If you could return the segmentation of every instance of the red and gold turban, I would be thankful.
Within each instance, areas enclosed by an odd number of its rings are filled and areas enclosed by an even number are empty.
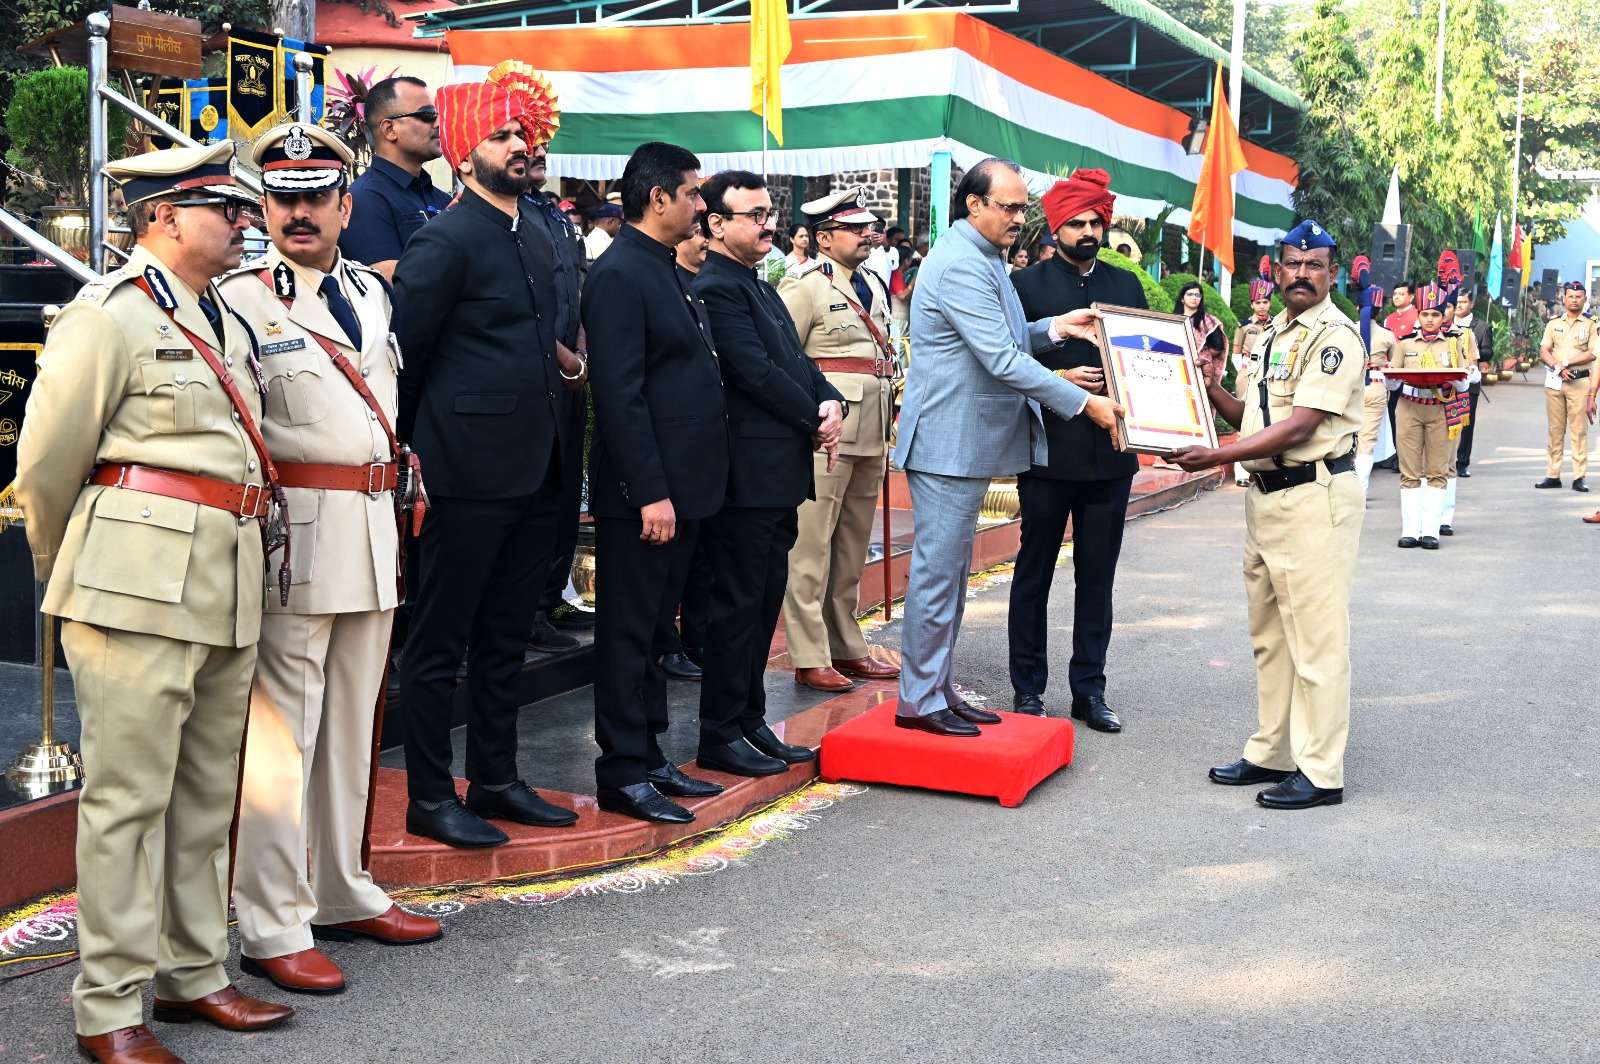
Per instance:
[[[519,120],[529,146],[547,143],[560,123],[554,95],[547,80],[528,69],[502,70],[508,66],[523,67],[508,60],[494,70],[509,75],[505,81],[443,85],[434,96],[439,115],[441,150],[453,170],[484,140],[511,120]]]
[[[1110,175],[1102,169],[1079,168],[1068,179],[1056,182],[1040,199],[1051,234],[1066,222],[1087,211],[1095,211],[1106,227],[1111,224],[1115,196],[1109,190]]]
[[[506,88],[524,94],[526,107],[521,116],[526,137],[531,145],[543,145],[552,140],[559,128],[560,113],[556,93],[549,79],[526,63],[509,59],[502,62],[489,71],[488,80]]]

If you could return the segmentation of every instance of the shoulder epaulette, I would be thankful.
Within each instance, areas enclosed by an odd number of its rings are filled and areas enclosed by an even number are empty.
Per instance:
[[[129,266],[125,266],[88,282],[83,285],[75,295],[74,301],[102,304],[112,292],[123,284],[130,282],[141,275]]]

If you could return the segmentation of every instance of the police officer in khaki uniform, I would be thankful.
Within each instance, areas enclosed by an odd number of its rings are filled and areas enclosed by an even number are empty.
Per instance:
[[[852,187],[803,205],[818,256],[803,268],[785,276],[778,288],[807,353],[849,403],[835,468],[829,472],[824,453],[814,458],[815,498],[800,505],[797,540],[789,555],[789,573],[783,611],[789,649],[797,683],[823,691],[849,690],[852,678],[880,680],[898,677],[899,667],[873,656],[857,623],[858,590],[885,470],[887,427],[890,423],[895,360],[889,340],[889,297],[879,277],[863,267],[872,249],[871,226],[879,220],[867,209],[864,189]]]
[[[1386,382],[1389,390],[1398,390],[1402,396],[1395,413],[1396,444],[1401,476],[1402,534],[1397,545],[1402,548],[1438,549],[1440,534],[1447,525],[1445,511],[1454,517],[1453,486],[1456,449],[1459,443],[1460,426],[1450,426],[1446,413],[1447,405],[1466,392],[1467,378],[1463,377],[1459,385],[1417,387],[1394,378]],[[1447,327],[1447,317],[1453,319],[1454,292],[1434,282],[1416,289],[1417,331],[1397,341],[1391,353],[1391,365],[1403,369],[1471,369],[1478,359],[1473,336]]]
[[[256,1030],[285,1020],[293,1010],[244,996],[226,974],[228,837],[238,778],[238,758],[262,613],[263,531],[274,494],[259,447],[260,379],[252,338],[209,281],[237,264],[255,208],[253,197],[233,182],[231,142],[212,147],[158,151],[113,163],[105,171],[122,186],[137,244],[126,266],[85,286],[51,328],[19,444],[17,485],[38,580],[49,582],[43,610],[62,619],[62,640],[76,688],[86,780],[78,805],[77,847],[79,971],[72,994],[79,1045],[99,1062],[176,1061],[142,1024],[141,988],[154,977],[156,1020],[203,1019],[232,1030]]]
[[[1329,297],[1338,252],[1331,236],[1316,222],[1307,220],[1288,233],[1280,246],[1276,272],[1285,305],[1256,346],[1251,399],[1243,403],[1214,382],[1207,387],[1213,407],[1242,431],[1238,441],[1218,449],[1196,447],[1174,453],[1172,461],[1192,471],[1238,460],[1252,473],[1247,495],[1244,565],[1249,621],[1257,671],[1259,726],[1238,761],[1211,769],[1211,780],[1231,786],[1275,782],[1256,796],[1257,803],[1274,809],[1301,809],[1343,801],[1343,755],[1348,735],[1350,678],[1348,602],[1364,510],[1353,458],[1362,417],[1365,352],[1354,324],[1339,311]]]
[[[1564,436],[1570,436],[1574,476],[1573,491],[1588,492],[1585,480],[1588,456],[1588,398],[1595,388],[1595,358],[1600,352],[1600,340],[1596,340],[1596,323],[1583,312],[1586,301],[1583,283],[1569,280],[1563,287],[1564,314],[1547,322],[1540,345],[1540,357],[1551,372],[1560,374],[1561,388],[1546,390],[1548,431],[1547,446],[1547,476],[1534,487],[1544,489],[1560,487]]]
[[[267,255],[224,278],[219,290],[259,335],[266,392],[264,434],[288,496],[293,532],[292,594],[286,607],[269,595],[250,702],[234,890],[245,970],[295,992],[334,993],[345,987],[339,967],[313,947],[313,937],[342,938],[360,935],[392,945],[440,938],[439,922],[406,913],[393,904],[361,864],[376,713],[397,599],[398,540],[395,495],[402,458],[392,441],[400,356],[389,326],[393,300],[381,273],[341,256],[337,242],[352,210],[346,175],[353,156],[340,140],[315,125],[278,125],[258,139],[251,154],[262,175],[266,225],[273,242]]]

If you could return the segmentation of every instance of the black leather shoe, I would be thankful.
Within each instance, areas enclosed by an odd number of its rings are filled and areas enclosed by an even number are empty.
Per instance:
[[[1572,488],[1575,492],[1588,493],[1590,489],[1586,485],[1584,477],[1580,477],[1573,480]]]
[[[665,797],[649,782],[618,788],[598,788],[597,793],[597,803],[601,809],[649,822],[682,824],[693,822],[695,818],[693,813]]]
[[[1441,524],[1439,532],[1441,536],[1453,536],[1454,534],[1453,527],[1448,524]]]
[[[998,713],[974,706],[964,700],[948,708],[951,712],[970,723],[981,725],[991,725],[1001,723],[1003,719]]]
[[[578,631],[591,631],[595,628],[596,620],[594,613],[578,609],[569,605],[552,610],[550,616],[550,623],[556,629],[569,632]]]
[[[1461,468],[1457,474],[1460,477],[1465,478],[1469,478],[1471,475],[1469,471],[1465,468]]]
[[[692,663],[703,670],[705,661],[705,651],[703,647],[696,647],[685,644],[683,648],[683,655]]]
[[[436,840],[458,848],[484,848],[502,845],[510,840],[507,835],[468,809],[458,795],[434,809],[428,809],[413,800],[408,804],[405,829],[412,834]]]
[[[675,652],[663,655],[659,663],[664,673],[669,679],[678,681],[697,682],[702,680],[703,675],[702,668],[689,659],[685,653]]]
[[[1016,692],[1014,696],[1014,711],[1022,714],[1045,717],[1046,712],[1040,695],[1030,693]]]
[[[1290,810],[1305,809],[1323,805],[1336,805],[1342,803],[1343,788],[1327,789],[1315,787],[1302,773],[1297,771],[1276,785],[1256,794],[1256,802],[1265,808]]]
[[[557,653],[577,648],[580,644],[576,638],[559,632],[552,624],[545,613],[540,612],[536,616],[530,636],[529,645],[534,649],[549,653]]]
[[[1107,733],[1116,733],[1122,731],[1122,725],[1117,715],[1106,703],[1103,697],[1089,696],[1082,698],[1074,698],[1071,711],[1071,718],[1084,721],[1090,729]]]
[[[1398,541],[1398,548],[1407,549],[1417,548],[1420,542],[1417,537],[1407,536],[1403,536]]]
[[[722,793],[724,789],[720,784],[691,777],[685,774],[673,764],[667,762],[662,767],[647,771],[646,780],[661,794],[677,797],[694,798],[710,797]]]
[[[1209,779],[1214,783],[1233,786],[1280,782],[1295,774],[1294,770],[1277,770],[1266,768],[1241,758],[1234,762],[1212,768],[1209,772]]]
[[[757,730],[744,734],[749,744],[765,756],[791,764],[798,764],[815,760],[816,752],[807,746],[784,743],[772,730],[769,725],[763,723]]]
[[[1558,478],[1547,477],[1533,485],[1537,489],[1549,489],[1562,487],[1562,481]]]
[[[497,818],[537,827],[559,827],[574,824],[578,818],[577,812],[554,805],[543,799],[530,787],[520,780],[506,788],[495,791],[470,783],[466,797],[467,808],[484,819]]]
[[[937,735],[957,737],[975,737],[982,734],[977,726],[963,719],[950,709],[944,709],[925,716],[910,716],[896,715],[895,722],[897,727],[924,731]]]
[[[1439,549],[1439,542],[1437,538],[1432,536],[1422,536],[1419,541],[1420,547],[1425,550],[1435,550]]]
[[[697,762],[701,767],[747,777],[761,777],[780,774],[789,770],[789,763],[760,752],[745,739],[741,738],[730,743],[713,747],[700,746],[697,756]]]

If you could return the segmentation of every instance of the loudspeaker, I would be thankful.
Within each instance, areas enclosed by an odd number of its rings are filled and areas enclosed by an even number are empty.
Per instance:
[[[1500,306],[1510,309],[1518,305],[1521,291],[1521,269],[1507,268],[1503,271],[1501,288],[1497,295]]]
[[[1476,252],[1471,248],[1461,249],[1452,249],[1457,257],[1461,270],[1461,285],[1476,297],[1478,291]]]
[[[1558,300],[1559,271],[1555,269],[1544,269],[1542,273],[1542,279],[1540,285],[1540,298],[1547,303],[1553,304]]]
[[[1406,224],[1390,225],[1380,223],[1373,226],[1370,257],[1372,261],[1370,283],[1382,288],[1387,292],[1392,291],[1396,284],[1405,282],[1409,276],[1409,258],[1411,247],[1412,227]]]

